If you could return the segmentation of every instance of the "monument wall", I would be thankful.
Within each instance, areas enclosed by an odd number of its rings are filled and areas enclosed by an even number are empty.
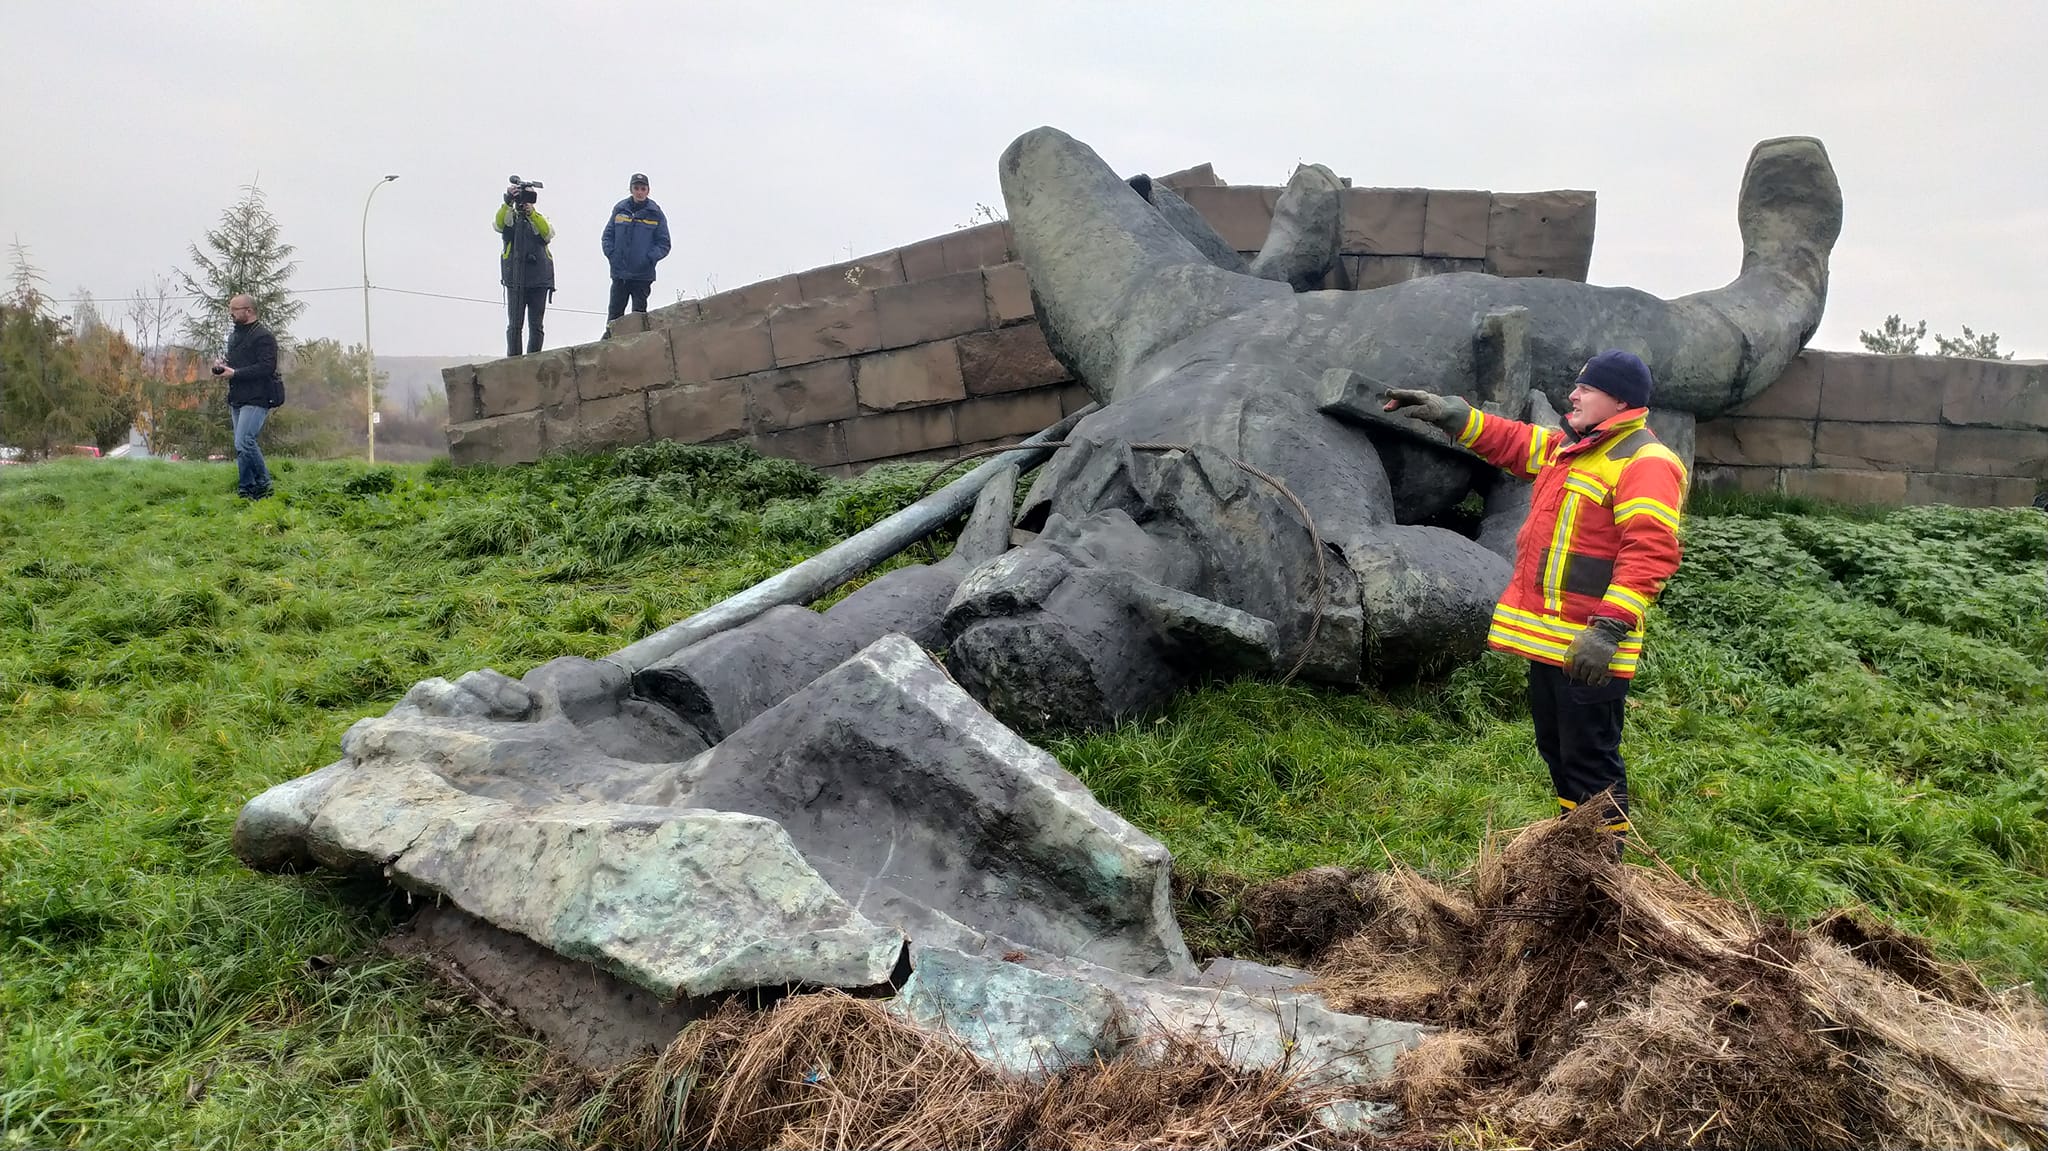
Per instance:
[[[1696,484],[1752,492],[1776,492],[1846,503],[1878,504],[1941,503],[1982,506],[2026,506],[2048,475],[2048,361],[2015,362],[1927,356],[1890,356],[1808,350],[1798,357],[1780,380],[1740,409],[1696,426]]]
[[[761,451],[846,475],[883,461],[946,458],[1034,434],[1089,400],[1050,352],[1033,316],[1028,277],[1014,258],[1007,224],[999,221],[938,236],[907,246],[621,317],[610,340],[446,369],[450,453],[456,463],[526,463],[552,450],[597,451],[660,438],[689,442],[748,441]],[[1342,252],[1324,287],[1351,291],[1454,270],[1584,280],[1591,255],[1596,200],[1590,191],[1499,193],[1460,190],[1351,188],[1345,190]],[[1281,188],[1223,185],[1205,165],[1164,178],[1232,245],[1251,255],[1264,241]]]

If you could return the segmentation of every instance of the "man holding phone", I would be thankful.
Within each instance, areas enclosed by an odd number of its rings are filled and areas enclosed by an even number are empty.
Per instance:
[[[229,311],[233,324],[224,355],[214,362],[211,373],[226,380],[238,477],[237,495],[246,500],[260,500],[272,495],[272,480],[257,440],[270,411],[285,401],[277,366],[278,354],[276,338],[257,318],[256,302],[248,294],[237,294],[230,300]]]

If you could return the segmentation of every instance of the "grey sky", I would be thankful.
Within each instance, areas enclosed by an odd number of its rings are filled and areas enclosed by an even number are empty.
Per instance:
[[[384,172],[403,177],[377,195],[369,226],[371,280],[378,285],[475,297],[489,305],[373,294],[375,347],[382,354],[490,354],[503,340],[494,237],[487,226],[509,172],[546,181],[540,207],[557,226],[558,291],[546,325],[551,347],[596,337],[608,285],[597,234],[632,171],[647,171],[676,237],[652,301],[666,302],[921,239],[970,220],[978,203],[1000,206],[994,160],[1017,133],[1045,122],[1089,142],[1118,170],[1162,172],[1207,160],[1231,183],[1282,183],[1297,160],[1322,161],[1360,185],[1597,190],[1600,210],[1591,279],[1673,295],[1725,283],[1740,259],[1732,205],[1749,147],[1762,137],[1809,133],[1825,140],[1845,190],[1846,215],[1820,347],[1850,348],[1889,311],[1928,319],[1933,331],[1995,330],[2024,357],[2048,354],[2048,164],[2037,121],[2048,101],[2048,6],[2028,0],[1975,3],[1113,3],[837,2],[618,4],[363,0],[290,3],[16,3],[7,11],[7,67],[0,72],[0,238],[24,241],[57,295],[123,296],[174,265],[246,183],[258,177],[300,260],[297,289],[359,285],[363,197]],[[361,294],[311,293],[297,335],[362,339]]]

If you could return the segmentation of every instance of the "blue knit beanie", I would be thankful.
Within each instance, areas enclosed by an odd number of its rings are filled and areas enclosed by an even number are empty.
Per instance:
[[[1606,393],[1631,408],[1647,406],[1652,389],[1652,376],[1646,364],[1634,354],[1620,350],[1607,350],[1596,355],[1584,365],[1576,382]]]

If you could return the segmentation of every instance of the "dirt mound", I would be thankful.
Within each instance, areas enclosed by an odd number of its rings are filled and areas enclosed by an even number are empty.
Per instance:
[[[1447,1030],[1402,1057],[1385,1091],[1409,1115],[1410,1134],[1581,1146],[2048,1146],[2048,1028],[2029,992],[2001,1005],[1966,971],[1939,963],[1925,944],[1861,915],[1837,914],[1803,933],[1691,888],[1667,868],[1620,865],[1595,817],[1545,822],[1488,847],[1474,873],[1469,899],[1406,871],[1376,873],[1327,868],[1247,890],[1259,945],[1301,956],[1311,910],[1351,896],[1332,918],[1358,927],[1349,936],[1307,957],[1320,977],[1313,985],[1335,1008],[1439,1023]]]
[[[1024,1079],[991,1071],[953,1041],[907,1026],[878,1003],[833,992],[792,996],[764,1013],[734,1005],[689,1026],[664,1054],[562,1093],[556,1126],[567,1144],[632,1147],[1114,1148],[1333,1147],[2048,1147],[2048,1017],[2028,987],[1994,997],[1967,971],[1940,963],[1924,943],[1860,914],[1836,914],[1801,932],[1690,887],[1666,867],[1617,864],[1595,814],[1537,825],[1490,842],[1463,893],[1411,873],[1321,868],[1235,893],[1263,949],[1313,964],[1317,990],[1334,1008],[1435,1023],[1444,1029],[1401,1057],[1375,1094],[1403,1108],[1403,1127],[1373,1135],[1330,1131],[1317,1115],[1356,1090],[1310,1086],[1292,1070],[1233,1068],[1206,1045],[1165,1038],[1092,1065]]]

